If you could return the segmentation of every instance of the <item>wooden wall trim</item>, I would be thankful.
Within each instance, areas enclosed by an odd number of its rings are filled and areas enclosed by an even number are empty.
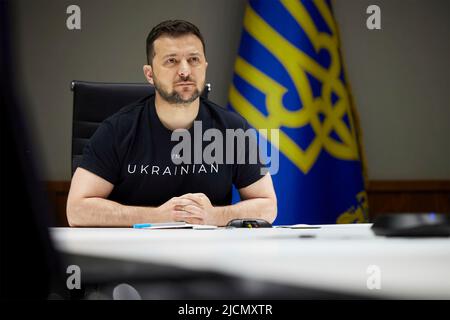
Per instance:
[[[450,192],[450,180],[375,180],[369,181],[368,188],[369,192],[429,192]]]
[[[368,192],[437,192],[450,192],[450,180],[371,180],[368,184]],[[45,183],[49,191],[54,192],[63,192],[68,193],[70,186],[70,181],[46,181]]]
[[[390,212],[450,212],[450,180],[371,180],[368,185],[369,212],[371,222],[378,214]],[[67,196],[70,188],[70,181],[46,181],[45,184],[49,194],[50,203],[53,207],[56,216],[55,219],[57,226],[67,226],[66,211]]]
[[[68,223],[66,215],[66,207],[68,194],[70,187],[70,181],[45,181],[44,184],[48,192],[49,202],[55,216],[52,218],[56,226],[68,226]]]
[[[48,190],[52,192],[61,192],[68,193],[70,188],[70,181],[46,181],[45,184]]]

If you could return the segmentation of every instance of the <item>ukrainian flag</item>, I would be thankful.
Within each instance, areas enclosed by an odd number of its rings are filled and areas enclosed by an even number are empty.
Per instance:
[[[368,206],[360,144],[359,126],[343,65],[336,22],[334,18],[330,1],[320,0],[250,0],[246,8],[240,45],[229,95],[229,107],[242,115],[255,129],[269,129],[267,134],[260,135],[272,143],[280,152],[278,172],[272,176],[278,199],[278,216],[275,223],[279,225],[300,223],[317,224],[350,223],[367,221]],[[270,137],[270,129],[280,129],[278,142]]]

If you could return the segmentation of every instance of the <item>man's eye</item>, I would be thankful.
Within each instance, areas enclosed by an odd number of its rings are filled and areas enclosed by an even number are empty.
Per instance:
[[[196,64],[200,62],[200,58],[198,57],[191,57],[190,60],[190,62]]]
[[[176,63],[176,59],[174,58],[170,58],[166,60],[166,63],[169,64],[175,64]]]

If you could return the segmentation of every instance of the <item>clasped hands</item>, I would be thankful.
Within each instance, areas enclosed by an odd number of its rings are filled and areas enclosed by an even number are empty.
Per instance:
[[[172,198],[160,206],[159,208],[162,212],[167,213],[172,221],[183,221],[187,223],[195,224],[218,225],[218,219],[215,208],[212,205],[208,197],[202,193],[189,193],[181,196]]]

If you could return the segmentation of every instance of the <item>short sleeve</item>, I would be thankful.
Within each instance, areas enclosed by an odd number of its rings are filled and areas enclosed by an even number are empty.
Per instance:
[[[250,127],[246,120],[242,129],[246,132],[251,133],[254,139],[246,139],[245,147],[238,144],[236,146],[236,161],[234,165],[233,176],[233,183],[236,188],[239,189],[249,186],[263,177],[265,173],[264,167],[266,167],[261,160],[257,139],[256,130]],[[239,163],[238,159],[243,159],[245,163]],[[251,132],[246,130],[251,129]]]
[[[120,171],[120,164],[115,141],[116,141],[113,126],[108,121],[104,121],[98,128],[85,147],[83,151],[83,157],[80,166],[81,167],[97,175],[113,184],[116,184],[118,180]]]

